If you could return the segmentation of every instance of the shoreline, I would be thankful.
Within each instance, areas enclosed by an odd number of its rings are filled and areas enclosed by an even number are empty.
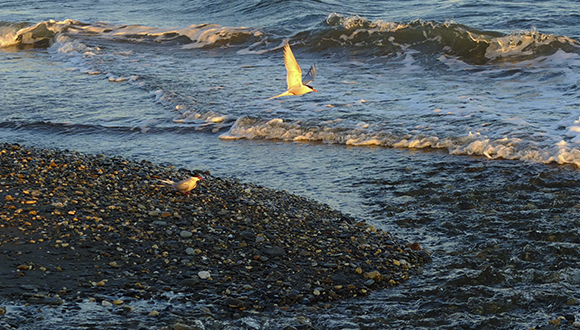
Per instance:
[[[176,303],[200,302],[208,307],[214,318],[237,318],[249,313],[267,313],[305,307],[313,311],[335,301],[366,296],[373,292],[398,285],[421,271],[421,267],[430,261],[430,255],[416,243],[411,244],[392,235],[313,200],[235,180],[214,177],[208,172],[190,170],[114,157],[87,155],[68,150],[27,148],[16,144],[0,144],[0,199],[5,205],[0,211],[0,276],[5,278],[0,285],[0,297],[7,301],[51,306],[92,301],[132,313],[131,303],[166,299],[168,293],[174,294]],[[159,186],[157,179],[182,179],[197,173],[204,178],[189,196]]]

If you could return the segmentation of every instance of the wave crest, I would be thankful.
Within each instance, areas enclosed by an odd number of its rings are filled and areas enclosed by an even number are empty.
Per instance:
[[[372,21],[357,15],[343,16],[337,13],[331,13],[324,21],[325,25],[296,33],[294,39],[300,39],[316,51],[332,51],[336,53],[348,51],[349,55],[369,58],[398,56],[412,50],[420,56],[437,58],[442,54],[455,57],[469,64],[484,64],[506,61],[518,62],[555,54],[559,51],[580,54],[580,43],[572,38],[541,33],[535,30],[516,32],[508,35],[491,31],[482,31],[453,22],[440,22],[417,20],[406,23],[393,22],[382,20]],[[255,50],[247,53],[261,53],[271,50],[267,43],[273,37],[255,28],[222,26],[217,24],[197,24],[182,28],[159,28],[137,25],[114,25],[104,22],[97,22],[90,24],[68,19],[63,21],[45,21],[32,26],[20,24],[0,26],[0,47],[15,46],[49,47],[54,41],[57,34],[92,36],[126,42],[177,45],[185,49],[223,47],[249,46]]]
[[[453,155],[481,156],[491,159],[524,160],[542,163],[572,164],[580,168],[580,149],[562,141],[554,145],[548,146],[542,146],[516,138],[508,138],[492,139],[477,133],[470,133],[464,136],[452,136],[442,137],[424,134],[410,134],[385,130],[378,130],[367,129],[368,125],[358,125],[354,127],[342,124],[340,120],[308,125],[299,121],[285,121],[279,118],[268,120],[251,117],[239,117],[228,133],[222,134],[219,138],[223,140],[237,140],[241,139],[258,140],[279,140],[293,142],[308,142],[332,144],[360,147],[373,146],[392,148],[415,149],[439,149],[446,150]]]
[[[458,57],[467,63],[476,64],[492,63],[498,60],[520,61],[553,54],[560,50],[567,52],[580,53],[580,42],[568,37],[544,34],[540,33],[535,30],[518,32],[507,35],[490,31],[481,31],[453,22],[446,22],[442,23],[430,21],[417,20],[407,23],[399,23],[380,20],[374,21],[358,16],[346,17],[336,13],[331,13],[324,22],[331,28],[317,37],[320,42],[314,42],[324,49],[331,47],[347,47],[362,52],[368,56],[382,56],[402,53],[410,49],[416,50],[421,54],[428,56],[443,54]]]
[[[186,48],[218,47],[233,44],[242,44],[250,41],[254,37],[259,38],[263,35],[259,30],[242,27],[228,27],[215,24],[202,24],[194,25],[184,28],[158,28],[136,25],[114,25],[104,22],[97,22],[90,24],[68,19],[63,21],[44,21],[31,26],[25,23],[4,26],[0,26],[0,47],[17,46],[49,47],[59,34],[90,36],[96,36],[125,42],[144,43],[148,42],[178,44]]]
[[[0,29],[0,47],[16,46],[17,45],[37,47],[48,47],[57,33],[64,31],[66,31],[69,26],[74,25],[82,26],[82,23],[73,20],[57,21],[51,20],[38,23],[32,26],[26,26],[29,24],[23,23],[5,26]]]

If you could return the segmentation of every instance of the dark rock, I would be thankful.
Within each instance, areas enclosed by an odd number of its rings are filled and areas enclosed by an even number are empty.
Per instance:
[[[476,284],[481,284],[488,285],[499,284],[505,281],[505,277],[495,269],[491,266],[487,266],[476,278],[473,279],[473,283]]]
[[[332,277],[332,281],[336,284],[348,284],[349,282],[349,281],[346,276],[342,273],[337,273]]]
[[[301,324],[294,327],[297,330],[315,330],[317,329],[308,324]]]
[[[277,235],[273,233],[269,232],[268,233],[267,231],[266,236],[269,240],[275,240],[277,239]]]
[[[241,239],[248,241],[252,241],[252,242],[256,240],[257,235],[254,233],[250,231],[242,231],[240,234]]]
[[[432,262],[432,258],[431,257],[425,250],[422,250],[418,252],[419,258],[420,256],[423,260],[423,261],[428,263]]]
[[[284,249],[280,247],[276,246],[267,246],[263,248],[262,248],[261,252],[271,257],[280,257],[286,255],[286,253]]]
[[[183,285],[189,287],[195,287],[199,285],[200,283],[200,279],[198,278],[186,278],[188,279],[184,279],[182,282]]]
[[[237,299],[229,297],[225,299],[224,304],[229,307],[232,308],[243,308],[244,306],[244,302],[238,299]]]
[[[31,297],[27,299],[27,302],[31,304],[52,305],[59,305],[63,304],[63,300],[57,297]]]
[[[19,287],[25,290],[35,291],[39,289],[39,286],[35,285],[31,285],[25,284],[26,285],[22,285]]]
[[[293,301],[296,300],[302,296],[298,290],[294,289],[293,289],[285,296]]]

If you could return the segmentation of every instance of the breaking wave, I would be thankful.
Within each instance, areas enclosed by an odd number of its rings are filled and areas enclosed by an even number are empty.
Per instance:
[[[348,52],[350,56],[356,56],[368,58],[398,56],[411,49],[425,56],[439,56],[443,54],[455,56],[470,64],[483,64],[505,61],[517,62],[539,57],[551,55],[561,50],[570,53],[580,53],[580,43],[571,37],[545,34],[535,30],[515,32],[508,35],[491,31],[482,31],[453,22],[440,22],[417,20],[406,23],[402,23],[380,20],[373,21],[357,16],[343,16],[337,13],[331,13],[322,24],[309,30],[299,31],[291,38],[311,47],[313,51],[331,51],[335,53]],[[183,49],[223,47],[234,47],[243,48],[240,53],[260,53],[272,50],[271,44],[278,46],[288,35],[279,35],[282,31],[264,31],[250,27],[228,27],[215,24],[199,24],[181,28],[159,28],[136,25],[113,25],[105,22],[85,23],[68,19],[63,21],[46,21],[29,26],[25,23],[6,25],[0,25],[0,47],[21,46],[46,47],[51,45],[57,34],[77,35],[87,37],[108,38],[122,42],[167,44],[172,46],[177,45]]]
[[[580,167],[580,149],[576,148],[564,141],[552,144],[544,143],[533,143],[516,138],[499,138],[495,139],[469,132],[466,136],[453,136],[441,137],[433,135],[419,134],[411,134],[384,129],[373,129],[368,123],[359,123],[353,127],[344,123],[340,119],[317,124],[309,124],[298,121],[285,121],[279,118],[269,120],[247,117],[240,117],[228,132],[221,135],[219,139],[226,140],[251,139],[279,140],[291,142],[314,142],[352,146],[374,146],[392,148],[417,149],[443,149],[454,155],[482,156],[491,159],[524,160],[548,164],[555,163],[563,165],[570,164]]]
[[[453,22],[438,22],[418,20],[407,23],[399,23],[381,20],[373,21],[357,16],[346,17],[336,13],[331,13],[325,21],[331,29],[322,33],[314,43],[322,49],[334,47],[347,47],[352,50],[360,50],[374,56],[382,56],[402,53],[409,49],[417,50],[423,54],[432,55],[446,54],[459,57],[464,61],[471,64],[483,64],[499,60],[520,61],[538,57],[551,55],[560,50],[567,52],[580,53],[580,43],[572,38],[541,33],[535,30],[517,32],[507,35],[497,32],[479,30]]]
[[[30,45],[36,47],[49,47],[55,40],[57,34],[77,35],[86,37],[91,36],[102,38],[109,38],[124,42],[130,42],[137,43],[146,42],[182,44],[184,48],[199,48],[213,46],[225,46],[231,44],[238,44],[246,42],[253,37],[260,37],[261,31],[242,27],[226,27],[215,24],[204,24],[194,25],[184,28],[158,28],[136,25],[113,25],[102,21],[90,24],[69,19],[62,21],[47,21],[38,23],[32,26],[21,27],[22,23],[3,27],[0,31],[0,47],[19,45]]]

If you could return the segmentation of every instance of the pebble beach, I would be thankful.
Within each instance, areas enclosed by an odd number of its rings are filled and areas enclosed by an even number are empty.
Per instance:
[[[408,242],[378,228],[312,200],[233,179],[214,177],[208,172],[102,155],[88,155],[68,150],[28,148],[17,144],[1,144],[0,149],[0,196],[3,206],[0,212],[0,299],[3,303],[0,327],[17,328],[21,323],[34,324],[30,318],[23,318],[17,305],[75,309],[76,305],[89,302],[104,307],[113,314],[133,318],[154,318],[155,328],[194,328],[195,322],[209,322],[216,319],[238,319],[246,315],[290,312],[299,310],[313,312],[339,300],[354,299],[401,284],[417,273],[431,260],[429,254],[417,242]],[[142,303],[169,300],[176,304],[196,303],[203,313],[193,318],[168,317],[168,311],[135,308]],[[204,178],[188,196],[159,185],[159,179],[182,179],[198,174]]]

